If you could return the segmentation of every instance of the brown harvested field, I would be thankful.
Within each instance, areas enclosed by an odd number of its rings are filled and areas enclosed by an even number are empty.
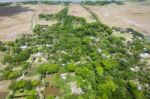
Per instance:
[[[8,95],[8,91],[4,92],[0,92],[0,99],[6,99],[7,95]]]
[[[8,41],[13,40],[21,34],[26,33],[31,33],[32,29],[32,28],[35,24],[39,24],[50,25],[54,23],[55,23],[55,21],[49,22],[47,22],[43,20],[39,20],[38,18],[38,14],[41,13],[55,13],[61,10],[64,6],[62,5],[22,5],[20,6],[3,7],[0,8],[0,40],[3,41]]]
[[[40,10],[36,12],[38,13],[35,14],[35,17],[33,21],[33,24],[37,24],[46,25],[51,25],[57,22],[57,21],[54,20],[48,21],[43,20],[38,18],[38,15],[41,13],[49,14],[53,14],[58,12],[65,7],[63,6],[65,5],[60,5],[62,4],[58,5],[40,5],[38,9]]]
[[[8,91],[8,88],[12,82],[10,81],[12,80],[2,80],[4,81],[0,81],[0,92],[3,92]]]
[[[111,26],[115,26],[123,28],[127,28],[127,27],[136,29],[136,30],[145,32],[150,34],[150,6],[148,5],[144,5],[137,3],[127,3],[124,5],[119,5],[113,4],[102,6],[86,6],[92,11],[97,14],[100,19],[106,24]]]
[[[10,80],[2,80],[4,81],[0,81],[0,99],[6,99],[6,97],[8,94],[8,87],[11,85],[12,81]]]
[[[84,10],[84,6],[83,8],[80,4],[78,4],[72,3],[74,4],[70,4],[69,7],[69,13],[68,11],[69,15],[77,16],[82,17],[84,17],[87,21],[88,22],[94,22],[95,20],[95,18],[94,20],[92,16],[85,8]]]
[[[45,88],[43,95],[46,96],[51,95],[56,96],[60,96],[61,94],[58,88],[56,88],[52,86],[52,87],[49,86]]]

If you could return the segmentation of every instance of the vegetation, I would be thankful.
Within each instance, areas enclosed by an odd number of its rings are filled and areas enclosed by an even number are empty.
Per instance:
[[[33,5],[41,3],[41,4],[54,5],[62,3],[67,4],[70,2],[59,1],[45,0],[38,1],[32,0],[29,1],[21,1],[21,3],[26,4],[33,4]]]
[[[59,69],[59,66],[56,64],[45,64],[43,65],[38,68],[38,72],[41,74],[47,74],[52,73],[50,74],[54,73],[57,73]]]
[[[99,18],[98,16],[87,7],[83,4],[81,5],[92,15],[95,20],[96,18],[96,21],[100,23]]]
[[[106,0],[98,1],[100,0],[97,0],[93,1],[86,1],[82,2],[83,4],[88,5],[107,5],[113,3],[120,5],[125,4],[121,1],[117,1],[113,0],[109,1],[111,0],[108,1]]]
[[[8,3],[0,3],[0,7],[3,6],[1,7],[6,7],[11,5],[13,3],[9,2],[6,2]]]
[[[39,25],[35,26],[33,30],[34,34],[26,35],[20,38],[13,42],[6,43],[7,53],[3,60],[3,62],[7,68],[4,68],[1,73],[3,79],[14,79],[19,78],[19,76],[23,74],[27,76],[31,67],[35,66],[36,72],[40,75],[39,80],[19,80],[11,84],[10,88],[13,92],[12,98],[19,94],[25,94],[24,98],[31,99],[37,99],[41,98],[42,92],[35,91],[35,88],[39,89],[47,87],[60,89],[62,94],[60,95],[55,95],[51,94],[45,97],[46,99],[53,98],[56,96],[66,99],[70,99],[72,96],[76,99],[96,99],[100,98],[105,99],[142,99],[149,98],[148,92],[148,88],[145,87],[149,82],[149,69],[148,69],[144,59],[140,57],[140,53],[149,53],[150,43],[145,40],[143,36],[141,39],[141,35],[137,35],[133,33],[134,37],[133,42],[125,42],[125,39],[120,37],[116,37],[112,35],[114,29],[100,22],[100,21],[92,23],[87,23],[85,19],[83,18],[68,15],[68,5],[66,4],[65,8],[56,14],[50,15],[40,14],[39,17],[43,19],[49,20],[54,19],[58,21],[57,23],[51,26]],[[80,93],[75,93],[71,91],[72,82],[74,87],[80,88]],[[23,69],[17,71],[13,68],[19,66]],[[24,50],[19,47],[23,45],[29,46]],[[140,68],[140,70],[134,71],[132,72],[133,68]],[[142,88],[137,87],[142,84]],[[47,76],[51,76],[48,80]],[[135,83],[138,78],[138,83]],[[126,32],[129,33],[129,31]]]

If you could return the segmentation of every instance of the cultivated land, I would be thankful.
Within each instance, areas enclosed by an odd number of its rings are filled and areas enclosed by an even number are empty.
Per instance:
[[[71,15],[80,17],[84,17],[87,21],[88,22],[95,22],[95,20],[89,12],[85,9],[84,10],[84,6],[83,8],[80,4],[70,4],[69,6],[69,10],[68,14]]]
[[[139,3],[135,3],[136,2],[132,3],[127,3],[124,5],[119,5],[113,4],[101,6],[87,6],[91,11],[97,14],[100,20],[106,24],[110,26],[115,26],[123,28],[133,28],[139,31],[144,31],[142,32],[148,33],[150,34],[150,5],[146,5]]]
[[[61,10],[64,6],[62,5],[31,5],[27,4],[25,5],[18,6],[16,7],[12,6],[11,8],[0,8],[0,40],[4,41],[15,40],[15,38],[21,34],[26,33],[31,33],[32,29],[33,28],[35,24],[47,25],[51,25],[57,22],[54,19],[50,22],[44,21],[46,20],[41,20],[38,18],[38,14],[41,13],[55,13]],[[150,6],[148,5],[142,5],[138,3],[128,3],[124,5],[119,5],[113,4],[102,6],[87,6],[90,10],[96,14],[104,23],[109,25],[111,26],[115,26],[123,28],[133,28],[139,31],[142,31],[146,33],[150,33],[149,30],[150,32],[150,10],[149,12]],[[95,21],[89,12],[84,9],[80,4],[70,4],[69,7],[69,14],[71,15],[83,17],[89,22],[93,22]]]
[[[5,7],[1,7],[0,10],[0,40],[5,41],[15,40],[15,38],[21,34],[27,33],[31,33],[32,29],[33,28],[35,24],[50,25],[56,22],[55,21],[49,22],[48,22],[44,20],[39,20],[38,15],[40,13],[55,13],[59,11],[63,8],[63,5],[32,5],[27,4],[25,5],[17,6]]]

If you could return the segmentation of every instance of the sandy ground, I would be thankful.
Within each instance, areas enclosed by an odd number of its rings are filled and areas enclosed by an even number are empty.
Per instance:
[[[8,87],[10,86],[11,82],[11,80],[2,80],[4,81],[0,81],[0,92],[8,91]]]
[[[32,29],[35,24],[50,25],[56,22],[52,21],[53,22],[47,22],[43,20],[39,20],[38,18],[38,14],[41,13],[55,13],[59,11],[63,8],[63,5],[22,5],[20,6],[14,6],[7,8],[0,8],[0,40],[3,41],[15,40],[15,38],[21,34],[26,33],[31,33]]]
[[[8,94],[8,87],[11,85],[12,81],[10,80],[2,80],[4,81],[0,81],[0,99],[6,99],[6,97]]]
[[[77,16],[82,17],[84,17],[87,21],[88,22],[93,22],[96,20],[94,19],[93,18],[90,13],[79,4],[70,4],[69,7],[69,15]]]
[[[95,12],[104,23],[111,26],[115,26],[123,28],[128,28],[126,27],[137,29],[135,30],[146,32],[144,33],[149,33],[150,35],[150,5],[145,5],[137,3],[127,3],[124,5],[118,5],[112,4],[104,6],[87,6],[91,11]]]
[[[53,14],[58,12],[65,7],[62,5],[40,5],[40,8],[39,7],[40,11],[37,11],[36,15],[35,16],[33,24],[37,24],[46,25],[51,25],[56,23],[58,21],[53,20],[49,21],[45,21],[43,18],[43,20],[38,18],[38,15],[41,13],[49,14]],[[41,7],[43,9],[40,9]]]

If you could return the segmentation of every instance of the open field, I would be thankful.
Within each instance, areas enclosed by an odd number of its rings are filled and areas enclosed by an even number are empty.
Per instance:
[[[32,30],[32,26],[33,28],[34,24],[50,25],[56,22],[48,22],[41,20],[38,19],[38,14],[41,13],[55,13],[59,11],[63,8],[63,5],[22,5],[20,6],[15,6],[0,8],[0,40],[5,41],[14,40],[15,38],[21,34],[26,33],[30,33]]]
[[[49,21],[41,20],[38,18],[38,14],[41,13],[55,13],[61,10],[64,6],[62,5],[22,5],[20,6],[13,6],[9,8],[5,7],[4,8],[0,8],[0,40],[5,41],[13,40],[18,36],[21,34],[26,33],[30,33],[35,24],[50,25],[51,25],[57,22],[55,20]],[[149,12],[150,6],[146,5],[143,5],[139,6],[140,4],[127,3],[126,5],[117,5],[113,4],[102,6],[87,6],[91,11],[95,12],[104,23],[109,25],[111,26],[115,26],[119,27],[126,28],[128,27],[133,28],[139,31],[142,31],[146,33],[150,33],[150,18],[149,20],[150,14],[150,10]],[[95,21],[89,12],[84,9],[80,4],[70,4],[69,7],[69,14],[71,15],[83,17],[89,22],[93,22]]]
[[[71,15],[76,16],[83,17],[89,22],[95,22],[95,19],[93,19],[92,15],[85,9],[79,4],[70,4],[69,7],[69,12],[67,12]]]
[[[119,5],[113,4],[102,6],[86,6],[92,11],[97,14],[100,19],[106,24],[111,26],[115,26],[123,28],[133,28],[139,31],[144,31],[142,32],[149,33],[150,35],[150,23],[149,25],[150,21],[150,7],[149,5],[145,5],[137,3],[127,3],[124,5]]]

